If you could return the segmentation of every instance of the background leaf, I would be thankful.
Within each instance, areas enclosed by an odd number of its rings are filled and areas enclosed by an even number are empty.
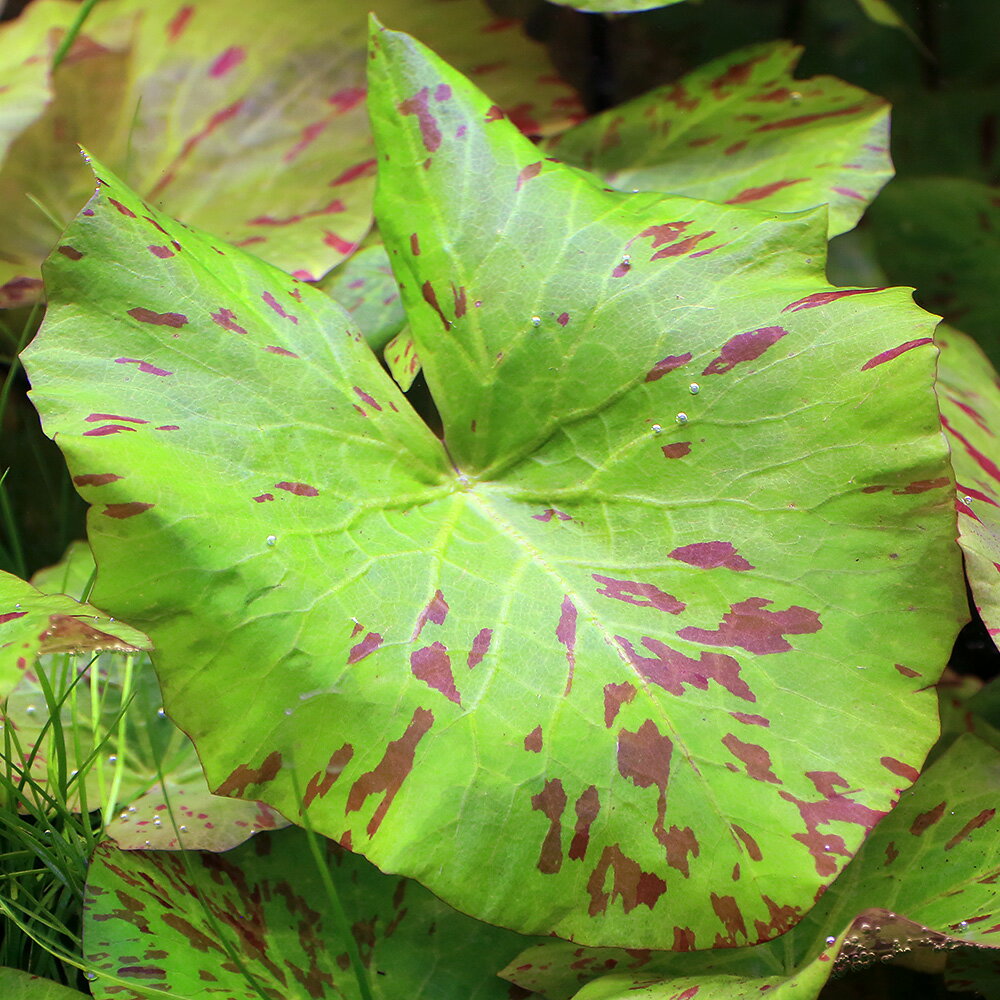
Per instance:
[[[791,76],[802,49],[785,41],[749,47],[713,61],[681,79],[585,121],[547,142],[547,151],[561,160],[594,171],[619,190],[654,190],[786,213],[829,204],[829,235],[850,230],[893,172],[888,149],[889,109],[885,101],[830,76],[797,81]]]
[[[87,22],[70,55],[54,74],[56,98],[45,116],[19,136],[0,172],[0,200],[8,207],[0,243],[0,286],[10,282],[6,305],[19,301],[64,224],[81,208],[92,188],[89,173],[76,154],[77,142],[101,155],[159,206],[302,277],[319,277],[355,249],[370,228],[374,165],[364,101],[365,7],[296,0],[285,8],[280,32],[273,30],[273,5],[263,0],[220,0],[194,5],[178,0],[149,5],[137,0],[104,0]],[[427,33],[497,88],[498,99],[527,132],[563,125],[581,110],[569,88],[555,77],[542,47],[521,35],[519,21],[498,19],[476,0],[381,0],[378,8],[401,23]],[[137,12],[141,14],[131,46],[122,41]],[[6,34],[19,28],[0,27],[0,48]]]
[[[934,682],[962,613],[949,477],[932,391],[930,321],[896,291],[831,290],[822,277],[825,224],[684,199],[621,195],[540,156],[471,84],[404,36],[382,33],[372,88],[376,135],[387,151],[378,214],[428,381],[444,422],[447,453],[380,368],[361,336],[327,297],[154,212],[100,166],[100,192],[64,239],[77,255],[52,256],[50,318],[26,358],[39,406],[75,472],[112,472],[121,478],[88,488],[101,603],[153,629],[168,710],[194,739],[216,791],[266,800],[294,821],[305,804],[313,825],[389,869],[409,873],[464,909],[507,925],[638,947],[705,947],[766,939],[792,926],[915,775],[936,732]],[[117,414],[114,433],[86,435],[90,412]],[[168,259],[147,250],[154,229],[182,248]],[[212,700],[226,677],[230,710],[222,722]],[[819,726],[837,735],[817,748],[802,743]],[[174,572],[146,579],[145,565],[173,565]],[[870,725],[872,706],[894,706]]]
[[[0,968],[0,992],[5,1000],[83,1000],[87,995],[76,990],[18,969]]]
[[[177,997],[264,996],[278,1000],[300,995],[315,998],[355,998],[360,994],[348,961],[348,947],[357,947],[369,976],[373,997],[393,1000],[402,996],[432,996],[441,1000],[508,1000],[510,988],[494,974],[529,940],[457,913],[414,882],[385,875],[360,857],[331,847],[329,867],[354,940],[349,941],[314,871],[303,831],[262,834],[251,843],[223,855],[197,854],[181,855],[155,852],[121,852],[107,842],[97,850],[90,873],[85,918],[85,953],[94,968]],[[134,995],[100,977],[91,986],[96,1000]],[[225,951],[227,941],[241,966],[256,979],[263,993],[255,993]]]

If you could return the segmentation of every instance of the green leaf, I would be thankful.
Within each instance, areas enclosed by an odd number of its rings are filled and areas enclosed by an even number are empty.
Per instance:
[[[406,324],[406,317],[385,248],[380,242],[360,250],[322,280],[318,286],[347,311],[364,336],[370,347],[377,353],[381,352]]]
[[[122,478],[86,489],[102,604],[151,629],[169,711],[195,742],[215,791],[265,800],[294,821],[307,806],[311,824],[391,871],[406,872],[464,911],[516,928],[633,947],[734,944],[770,938],[795,924],[916,774],[936,733],[935,681],[964,610],[947,458],[933,393],[932,323],[901,291],[833,289],[822,279],[825,221],[676,198],[612,193],[577,170],[549,163],[460,75],[403,35],[376,33],[371,108],[382,160],[378,214],[430,389],[443,419],[445,448],[411,409],[345,315],[323,294],[155,213],[99,164],[100,190],[48,264],[49,319],[25,357],[39,410],[75,473],[111,473]],[[115,433],[84,434],[90,412],[117,414]],[[161,227],[182,251],[162,259],[146,248]]]
[[[900,29],[928,58],[933,58],[919,37],[887,0],[857,0],[857,4],[866,15],[874,22],[885,26]]]
[[[549,0],[549,2],[562,6],[567,6],[577,10],[596,13],[622,13],[649,10],[670,6],[683,0]]]
[[[420,361],[414,338],[408,329],[404,329],[385,346],[384,359],[390,373],[404,392],[409,389],[420,370]]]
[[[978,339],[995,364],[1000,363],[1000,313],[995,292],[1000,280],[1000,188],[959,178],[937,177],[896,180],[873,205],[870,216],[878,257],[890,280],[915,286],[918,302]]]
[[[935,335],[941,351],[937,387],[942,424],[949,440],[957,485],[958,539],[964,555],[967,578],[976,607],[994,641],[1000,636],[1000,450],[994,442],[1000,427],[1000,388],[993,365],[980,347],[970,338],[956,330],[941,326]]]
[[[797,81],[791,76],[802,49],[785,41],[752,46],[713,61],[676,82],[589,119],[548,142],[547,151],[561,160],[599,173],[611,185],[624,191],[654,190],[786,213],[829,204],[829,236],[851,229],[893,172],[888,149],[889,105],[883,100],[829,76]]]
[[[376,1000],[424,996],[444,1000],[506,1000],[511,994],[496,974],[530,939],[474,920],[455,911],[412,881],[384,875],[362,858],[332,847],[327,858],[353,940],[338,922],[334,905],[325,897],[301,830],[262,835],[225,855],[119,851],[109,842],[98,847],[89,873],[84,921],[85,958],[98,970],[112,974],[113,981],[101,975],[90,987],[97,1000],[123,996],[119,984],[136,984],[180,997],[206,996],[288,998],[357,998],[360,994],[349,965],[348,950],[357,946]],[[255,992],[241,973],[241,967],[255,979],[261,992]]]
[[[198,5],[176,0],[150,5],[139,0],[102,0],[88,20],[69,57],[54,74],[55,97],[47,113],[19,136],[0,172],[0,201],[6,208],[0,248],[0,304],[15,304],[36,289],[38,265],[92,191],[90,174],[77,155],[77,142],[95,151],[158,206],[303,278],[319,277],[356,248],[370,227],[375,164],[364,103],[365,5],[296,0],[274,31],[274,6],[266,0],[230,0]],[[555,77],[543,47],[523,37],[517,20],[500,21],[477,0],[449,0],[446,18],[439,0],[383,0],[379,8],[405,25],[425,32],[499,87],[498,99],[529,133],[563,126],[581,109],[568,88]],[[123,41],[137,11],[141,14],[132,45]],[[162,254],[174,252],[168,241],[150,235]],[[7,33],[21,31],[18,23],[0,28],[0,50]]]
[[[94,652],[105,650],[137,651],[150,648],[149,639],[138,630],[112,618],[96,608],[60,594],[44,594],[22,579],[6,573],[0,573],[0,698],[4,698],[28,671],[38,656],[47,653],[74,652]]]
[[[18,969],[0,968],[0,994],[7,1000],[86,1000],[87,995],[76,990]]]
[[[514,959],[503,975],[524,989],[535,990],[550,1000],[625,1000],[638,994],[653,1000],[676,999],[687,985],[712,986],[711,997],[727,1000],[758,995],[760,986],[772,987],[768,994],[810,1000],[817,995],[833,965],[840,972],[892,957],[948,954],[963,945],[994,949],[1000,937],[1000,904],[994,887],[1000,875],[1000,841],[997,837],[996,801],[1000,790],[1000,750],[966,733],[902,795],[898,807],[878,825],[850,864],[802,921],[781,939],[755,947],[670,956],[603,949],[582,949],[563,942],[535,946]]]

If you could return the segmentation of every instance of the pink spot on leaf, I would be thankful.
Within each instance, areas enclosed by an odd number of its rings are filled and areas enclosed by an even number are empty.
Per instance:
[[[380,633],[370,632],[365,635],[363,639],[353,646],[350,651],[347,660],[347,664],[353,664],[365,658],[379,648],[383,642],[383,637]]]
[[[783,637],[790,634],[811,634],[819,631],[822,627],[817,612],[798,606],[791,606],[787,610],[778,612],[765,610],[771,601],[756,596],[733,605],[716,630],[687,627],[678,631],[678,636],[688,640],[718,646],[736,646],[758,655],[786,652],[794,648]]]
[[[441,642],[435,642],[430,646],[421,648],[413,652],[410,657],[411,671],[415,677],[441,693],[453,703],[461,705],[460,696],[455,686],[450,659],[446,648]]]
[[[649,382],[657,381],[666,374],[683,366],[692,359],[692,353],[687,353],[677,356],[669,356],[656,363],[653,367],[647,374],[644,381]]]
[[[862,365],[860,371],[868,370],[892,360],[913,349],[928,344],[933,344],[933,338],[928,337],[913,340],[883,352],[871,358]]]
[[[160,313],[141,307],[136,307],[128,310],[128,314],[138,321],[154,325],[168,326],[172,328],[180,328],[189,322],[187,316],[182,314],[169,312],[165,313]]]
[[[126,502],[128,503],[106,504],[103,513],[106,516],[117,519],[126,519],[138,515],[155,506],[154,504],[138,502]]]
[[[124,358],[117,358],[114,363],[123,364],[136,364],[139,371],[145,373],[163,377],[172,375],[172,372],[159,368],[138,359]]]
[[[736,571],[745,571],[755,569],[750,563],[738,554],[731,542],[710,541],[691,544],[677,548],[669,553],[669,557],[705,569],[726,568]]]
[[[840,289],[814,293],[796,301],[783,308],[782,312],[792,312],[824,306],[839,299],[846,297],[884,291],[884,288],[868,288],[864,289]]]
[[[779,326],[761,328],[736,335],[723,345],[718,356],[703,370],[702,375],[722,374],[731,370],[738,364],[757,359],[769,348],[789,333]]]
[[[224,308],[220,308],[219,312],[211,313],[211,318],[216,324],[229,331],[244,335],[247,335],[247,330],[236,322],[236,315],[228,309]]]
[[[728,204],[742,204],[759,200],[766,198],[788,187],[804,181],[808,178],[801,178],[790,180],[781,180],[762,186],[746,188],[724,203]]]
[[[319,496],[319,491],[311,485],[299,482],[290,482],[284,481],[275,484],[275,487],[291,493],[296,496],[311,497]]]
[[[564,696],[568,696],[571,692],[575,667],[575,650],[576,638],[577,610],[567,594],[563,599],[559,621],[556,628],[556,635],[558,642],[565,646],[568,669],[567,681],[564,691]]]
[[[287,313],[270,292],[264,292],[261,296],[262,300],[275,312],[280,316],[289,320],[294,324],[298,324],[298,317],[291,314]]]
[[[679,614],[687,606],[671,595],[664,592],[654,585],[640,582],[619,580],[596,574],[592,574],[593,579],[602,586],[596,592],[606,597],[642,607],[649,607],[672,614]]]
[[[244,49],[240,47],[234,46],[228,48],[216,58],[209,71],[209,75],[214,78],[222,77],[237,67],[245,60],[246,54]]]
[[[425,86],[416,95],[401,102],[396,106],[402,115],[416,115],[422,140],[425,147],[429,152],[434,152],[441,146],[442,136],[436,120],[429,110],[429,89]]]

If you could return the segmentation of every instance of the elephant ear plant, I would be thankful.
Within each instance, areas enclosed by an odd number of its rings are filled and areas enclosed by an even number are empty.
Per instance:
[[[60,445],[90,510],[90,536],[99,568],[93,603],[150,635],[168,712],[194,740],[214,791],[264,802],[390,871],[415,878],[455,908],[493,924],[592,945],[681,951],[759,944],[786,932],[804,916],[918,774],[939,730],[934,685],[965,613],[952,478],[934,395],[933,321],[900,289],[831,288],[825,280],[826,211],[782,215],[663,194],[615,192],[584,171],[546,159],[483,93],[417,42],[374,25],[369,60],[369,106],[378,155],[376,214],[443,432],[439,438],[384,371],[348,315],[324,294],[244,252],[155,211],[96,160],[97,190],[47,263],[47,322],[24,358],[46,429]]]

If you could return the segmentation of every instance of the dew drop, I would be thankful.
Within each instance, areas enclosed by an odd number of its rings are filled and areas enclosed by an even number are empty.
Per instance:
[[[689,386],[689,390],[692,395],[697,395],[700,391],[700,385],[697,383],[691,383]]]
[[[21,603],[16,603],[15,605],[15,609],[19,610],[22,607]]]
[[[836,940],[835,936],[828,936],[825,940],[826,945],[829,946],[834,944]]]
[[[132,813],[136,813],[137,811],[137,807],[131,804],[128,808],[128,812]]]
[[[266,539],[267,546],[272,547],[276,544],[277,540],[276,535],[269,535]]]
[[[287,716],[291,716],[293,713],[293,709],[291,708],[286,708],[283,713]]]
[[[631,265],[631,256],[628,254],[624,254],[622,257],[622,265]]]
[[[97,974],[91,971],[84,972],[84,978],[89,981],[93,981],[98,978]]]
[[[654,435],[660,435],[662,432],[662,426],[658,424],[653,424],[651,429]]]
[[[958,929],[963,932],[967,930],[969,925],[967,921],[963,920],[958,925]]]
[[[676,416],[676,422],[682,425],[688,423],[688,415],[683,412],[679,412]]]
[[[186,825],[182,825],[180,826],[179,827],[179,831],[182,832],[187,832],[187,827]]]
[[[797,91],[792,91],[789,96],[792,103],[797,104],[801,103],[802,99],[802,94]]]
[[[117,762],[118,759],[116,755],[112,754],[113,755],[109,755],[107,759],[109,763],[113,764]]]
[[[540,316],[535,315],[531,316],[531,325],[536,328],[540,326],[542,321]]]
[[[962,500],[964,504],[969,505],[971,505],[973,499],[969,496],[963,496]]]
[[[157,716],[160,718],[166,718],[166,713],[164,707],[160,707],[157,711]]]
[[[37,710],[34,705],[28,705],[25,710],[26,714],[31,715],[35,714]]]

